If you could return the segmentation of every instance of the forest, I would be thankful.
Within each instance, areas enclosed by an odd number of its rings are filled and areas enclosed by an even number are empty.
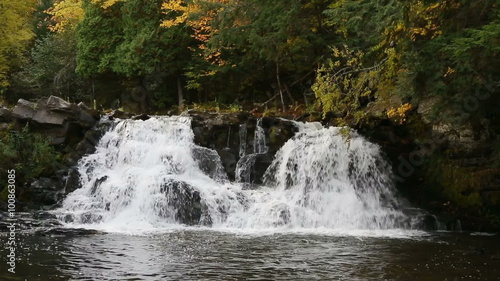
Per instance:
[[[71,101],[82,101],[98,109],[114,107],[136,112],[160,113],[168,108],[207,104],[249,110],[270,106],[281,112],[301,107],[305,111],[319,111],[361,122],[370,108],[400,119],[424,98],[437,97],[436,111],[464,104],[468,99],[479,100],[475,113],[491,119],[498,109],[485,99],[476,99],[478,87],[487,87],[497,95],[500,59],[499,0],[414,0],[406,1],[384,0],[185,0],[0,0],[0,12],[5,23],[0,27],[0,94],[5,103],[15,103],[19,98],[34,99],[55,94]],[[462,122],[464,118],[471,118],[470,114],[449,114],[450,122]]]
[[[500,0],[273,0],[0,0],[0,14],[4,22],[0,27],[0,104],[11,109],[20,98],[34,102],[43,97],[56,96],[73,103],[83,102],[99,114],[115,109],[136,114],[172,115],[188,109],[203,111],[248,112],[255,116],[282,116],[309,121],[322,121],[327,125],[353,127],[383,146],[397,175],[405,174],[400,167],[409,161],[413,170],[400,189],[411,200],[430,209],[445,210],[453,216],[468,217],[471,225],[483,218],[496,228],[500,228]],[[61,147],[55,147],[45,138],[31,133],[29,128],[2,126],[0,137],[0,156],[8,161],[0,164],[0,169],[7,170],[7,162],[16,163],[19,180],[27,182],[42,175],[54,174],[47,163],[65,159]],[[444,142],[436,142],[436,136],[443,136]]]

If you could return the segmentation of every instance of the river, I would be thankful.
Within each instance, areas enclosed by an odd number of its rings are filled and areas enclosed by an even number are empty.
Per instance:
[[[465,233],[438,232],[432,233],[418,232],[408,233],[395,231],[374,233],[361,233],[352,235],[311,233],[249,233],[216,231],[204,228],[180,228],[159,233],[135,235],[111,233],[102,233],[87,235],[41,235],[25,232],[19,235],[18,259],[15,274],[8,272],[4,261],[1,267],[0,276],[1,280],[180,280],[500,280],[500,242],[499,237]],[[6,250],[2,249],[1,256],[7,256]]]

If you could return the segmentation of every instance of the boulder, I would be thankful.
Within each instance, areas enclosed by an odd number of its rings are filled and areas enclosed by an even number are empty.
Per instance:
[[[75,168],[70,168],[67,173],[66,179],[64,185],[64,192],[66,195],[72,192],[81,187],[81,184],[80,175],[77,169]]]
[[[229,149],[218,149],[217,152],[220,158],[222,165],[223,166],[228,178],[231,180],[235,180],[235,173],[237,161],[237,155],[236,155]]]
[[[35,103],[27,101],[23,99],[19,99],[16,106],[15,106],[13,110],[12,115],[15,119],[24,120],[31,120],[35,114],[36,112],[37,106]]]
[[[198,163],[200,169],[211,178],[217,181],[222,182],[227,181],[227,177],[221,162],[221,158],[217,152],[213,150],[202,147],[193,147],[193,157]]]
[[[81,102],[77,104],[77,107],[82,110],[86,112],[90,115],[95,119],[98,120],[100,119],[100,115],[99,111],[88,107],[85,103]]]
[[[48,178],[39,178],[21,190],[19,197],[20,201],[29,202],[29,203],[26,207],[30,209],[42,209],[46,207],[52,206],[58,203],[62,200],[64,196],[63,187],[61,183],[55,180]]]
[[[170,180],[162,185],[161,190],[164,195],[165,193],[165,200],[163,205],[159,210],[161,216],[173,219],[177,222],[188,225],[197,225],[202,224],[206,225],[211,223],[211,220],[205,212],[206,208],[201,201],[200,193],[187,183],[179,181]]]
[[[67,115],[62,113],[49,111],[44,108],[40,110],[37,110],[32,118],[32,121],[42,126],[63,126],[68,117]]]
[[[51,139],[51,144],[56,145],[67,144],[71,145],[77,143],[83,138],[85,131],[94,126],[100,117],[90,110],[83,103],[79,106],[65,101],[59,97],[51,96],[48,98],[42,98],[36,104],[22,99],[19,100],[12,114],[13,118],[23,122],[30,121],[30,127],[36,132],[46,136]]]
[[[57,112],[57,111],[61,112],[72,113],[79,108],[74,104],[72,104],[66,101],[59,97],[54,96],[50,96],[46,101],[45,103],[48,109],[48,110]]]
[[[109,115],[113,120],[113,118],[124,119],[128,119],[134,116],[134,114],[129,112],[124,112],[120,110],[115,110]]]
[[[12,120],[12,112],[10,111],[6,108],[0,105],[0,122],[11,122]]]
[[[88,112],[84,110],[80,110],[79,113],[80,114],[75,114],[75,117],[77,117],[77,120],[79,124],[86,128],[90,128],[96,124],[96,122],[99,118],[97,116],[97,118],[92,115]]]

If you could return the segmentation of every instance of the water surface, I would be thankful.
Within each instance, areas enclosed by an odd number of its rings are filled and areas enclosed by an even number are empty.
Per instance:
[[[104,233],[70,237],[62,235],[44,236],[27,232],[19,236],[21,247],[17,250],[19,257],[15,275],[8,272],[4,262],[2,262],[0,280],[288,280],[500,280],[500,243],[497,236],[472,235],[468,233],[438,233],[404,238],[387,236],[383,237],[330,235],[299,233],[278,233],[263,235],[221,232],[204,229],[192,229],[186,228],[164,233],[135,235]],[[1,254],[4,258],[7,252],[3,248]]]

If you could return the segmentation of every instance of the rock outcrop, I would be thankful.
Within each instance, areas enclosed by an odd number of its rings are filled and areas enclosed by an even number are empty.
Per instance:
[[[195,137],[195,144],[212,149],[214,149],[219,154],[224,168],[230,180],[235,180],[235,176],[236,166],[241,157],[242,151],[247,155],[254,153],[254,137],[258,119],[247,113],[210,113],[195,111],[189,111],[182,114],[192,117],[192,127]],[[268,149],[265,157],[259,157],[251,174],[252,182],[258,184],[262,183],[262,177],[266,169],[270,165],[274,155],[283,145],[286,141],[292,137],[298,130],[293,121],[277,118],[263,117],[261,123],[263,130],[266,145]],[[245,130],[243,135],[241,130]]]
[[[67,102],[60,98],[55,96],[40,99],[37,103],[35,103],[20,99],[12,112],[12,117],[19,125],[29,124],[33,131],[49,137],[52,145],[74,145],[82,139],[86,131],[94,126],[99,119],[99,113],[86,107],[82,102],[78,105]],[[9,115],[6,113],[0,112],[4,117]]]

